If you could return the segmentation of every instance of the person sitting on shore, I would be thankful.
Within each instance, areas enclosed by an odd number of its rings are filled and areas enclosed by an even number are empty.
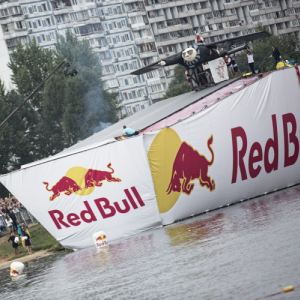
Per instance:
[[[133,135],[138,135],[139,133],[139,132],[134,130],[134,129],[128,127],[127,128],[125,124],[123,127],[124,128],[123,133],[121,136],[122,138],[125,134],[127,137],[135,136]]]
[[[12,246],[15,252],[15,255],[19,255],[18,244],[17,239],[19,239],[15,237],[14,232],[12,232],[9,239],[8,238],[8,242],[11,241],[12,241]]]

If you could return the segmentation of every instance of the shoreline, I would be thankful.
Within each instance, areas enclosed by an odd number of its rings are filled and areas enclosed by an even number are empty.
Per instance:
[[[37,251],[31,255],[29,255],[9,261],[8,262],[6,257],[6,259],[1,259],[0,257],[0,270],[4,269],[8,267],[14,262],[18,261],[19,262],[26,263],[34,260],[40,258],[48,256],[58,252],[47,252],[47,250],[40,250],[38,251]]]

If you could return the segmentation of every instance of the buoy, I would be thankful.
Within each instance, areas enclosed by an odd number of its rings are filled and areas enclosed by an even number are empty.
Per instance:
[[[96,247],[98,248],[103,247],[108,245],[106,238],[105,232],[101,231],[94,233],[93,236],[94,242]]]
[[[10,266],[10,275],[13,279],[14,278],[22,274],[24,269],[24,264],[21,262],[13,262]]]
[[[292,286],[288,286],[283,288],[283,292],[287,292],[295,290],[293,289],[295,288],[291,285]]]

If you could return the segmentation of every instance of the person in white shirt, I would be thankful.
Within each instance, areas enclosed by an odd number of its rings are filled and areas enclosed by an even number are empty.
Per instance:
[[[250,68],[252,72],[252,74],[255,74],[254,65],[253,53],[252,52],[249,48],[247,48],[247,52],[246,52],[248,60],[248,63]]]

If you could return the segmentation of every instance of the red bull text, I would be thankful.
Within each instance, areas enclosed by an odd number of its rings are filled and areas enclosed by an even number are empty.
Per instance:
[[[131,192],[127,189],[124,190],[127,199],[123,199],[122,201],[124,208],[121,208],[120,203],[116,202],[111,203],[107,198],[100,198],[93,200],[102,218],[105,219],[110,218],[116,215],[116,213],[124,214],[128,213],[132,209],[137,209],[141,207],[145,206],[145,204],[137,190],[136,187],[131,187]],[[74,213],[70,213],[65,216],[60,210],[52,210],[48,212],[58,230],[63,228],[61,227],[69,228],[72,226],[79,226],[83,222],[87,223],[91,223],[97,221],[96,215],[90,205],[88,201],[82,201],[86,209],[81,211],[79,215]],[[132,190],[133,196],[131,193]],[[134,196],[136,199],[135,201]]]
[[[172,174],[171,178],[170,183],[166,192],[169,194],[173,191],[174,192],[182,192],[190,196],[195,184],[190,182],[194,180],[199,180],[200,186],[208,188],[211,192],[215,190],[215,181],[208,174],[208,168],[213,165],[214,159],[214,153],[210,145],[213,143],[213,136],[211,135],[207,142],[208,149],[211,153],[212,157],[210,161],[191,146],[185,142],[182,143],[178,151],[173,165]]]
[[[264,166],[266,173],[270,173],[278,169],[279,155],[277,122],[275,113],[272,117],[273,137],[268,139],[263,152],[263,148],[259,142],[255,142],[251,145],[248,160],[248,165],[243,162],[247,151],[247,136],[245,130],[241,127],[236,127],[231,130],[233,153],[233,167],[231,184],[235,184],[237,180],[238,169],[240,169],[241,179],[247,181],[249,174],[251,178],[256,178],[260,173],[262,169],[262,166]],[[299,140],[297,136],[297,124],[295,116],[291,113],[282,115],[283,132],[284,140],[284,168],[295,164],[299,155]],[[240,150],[238,148],[238,144],[237,140],[239,137],[242,141],[242,146]],[[269,158],[269,154],[272,147],[274,155],[271,162]],[[294,150],[290,151],[290,148]],[[259,162],[262,162],[260,166]],[[246,171],[248,166],[248,172]],[[292,151],[292,155],[290,155]]]

